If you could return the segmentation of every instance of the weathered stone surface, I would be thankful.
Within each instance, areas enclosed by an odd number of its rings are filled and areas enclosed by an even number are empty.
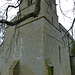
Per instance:
[[[72,69],[71,67],[72,73],[72,75],[75,75],[75,56],[71,56],[71,65]]]
[[[30,18],[25,21],[24,21],[18,25],[13,27],[8,27],[6,30],[5,40],[3,45],[0,48],[0,70],[2,74],[3,75],[18,75],[16,74],[23,75],[48,75],[48,70],[47,66],[46,61],[47,60],[49,66],[53,66],[54,71],[54,75],[71,75],[70,64],[69,54],[68,49],[68,42],[67,35],[64,39],[65,41],[65,45],[64,42],[62,39],[62,38],[66,31],[62,31],[65,30],[65,29],[61,27],[61,32],[60,30],[57,18],[55,7],[55,3],[52,1],[53,6],[51,10],[50,6],[49,9],[47,3],[43,0],[41,0],[41,8],[39,16],[36,18]],[[20,11],[22,15],[21,16],[21,17],[26,14],[32,11],[34,11],[35,7],[35,0],[34,0],[33,5],[29,6],[30,7],[25,6],[26,8],[24,9],[24,3],[25,3],[24,1],[20,7],[20,8],[24,10],[22,10]],[[13,69],[11,69],[11,66],[16,59],[20,60],[17,66],[15,65]],[[59,46],[60,48],[60,53],[59,50]],[[14,18],[17,19],[17,18],[18,17]],[[60,61],[61,59],[61,63]],[[26,1],[27,3],[27,0]]]

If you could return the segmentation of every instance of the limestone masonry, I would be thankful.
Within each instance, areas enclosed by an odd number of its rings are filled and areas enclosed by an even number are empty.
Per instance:
[[[0,75],[71,75],[71,68],[70,61],[69,48],[72,46],[68,47],[68,43],[69,41],[70,43],[72,38],[67,35],[62,39],[62,38],[67,30],[60,24],[58,22],[58,17],[56,11],[56,7],[55,0],[41,0],[41,9],[39,14],[38,17],[34,18],[33,17],[26,20],[20,23],[19,25],[11,27],[10,25],[6,30],[5,39],[3,43],[0,48]],[[32,0],[32,3],[29,7],[28,4],[28,0],[23,0],[22,4],[20,6],[20,11],[18,13],[17,17],[16,17],[12,20],[17,20],[27,14],[34,11],[35,7],[35,4],[36,0]]]

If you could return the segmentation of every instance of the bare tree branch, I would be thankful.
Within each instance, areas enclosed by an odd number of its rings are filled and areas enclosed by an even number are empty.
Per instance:
[[[37,17],[40,11],[40,6],[41,0],[36,0],[35,8],[34,12],[32,12],[24,16],[18,20],[17,20],[13,22],[12,22],[5,20],[1,19],[3,20],[0,20],[0,23],[4,23],[10,26],[13,26],[20,23],[21,22],[31,17],[35,17],[33,18]],[[15,7],[13,6],[8,6],[7,9],[7,11],[9,7]]]
[[[70,16],[69,18],[63,11],[61,7],[61,3],[60,0],[58,0],[59,2],[59,6],[60,10],[63,15],[71,20],[72,20]]]
[[[8,6],[6,10],[6,19],[8,18],[8,14],[7,16],[8,10],[10,7],[15,8],[19,7],[23,1],[24,0],[21,0],[19,4],[17,6],[9,5]],[[19,0],[16,2],[18,3]]]
[[[70,28],[65,34],[62,38],[63,39],[68,32],[74,27],[75,17]]]

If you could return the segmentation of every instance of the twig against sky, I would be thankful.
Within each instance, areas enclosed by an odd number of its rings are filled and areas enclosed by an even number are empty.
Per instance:
[[[75,18],[74,19],[70,28],[65,34],[62,38],[63,39],[67,34],[74,26]]]
[[[35,17],[33,18],[37,17],[40,11],[40,4],[41,0],[36,0],[35,8],[34,12],[30,12],[30,13],[24,16],[18,20],[17,20],[13,22],[12,22],[5,20],[1,19],[3,20],[0,20],[0,23],[4,23],[10,26],[13,26],[20,23],[21,22],[31,17]],[[17,8],[21,3],[17,6],[15,6],[9,5],[6,10],[6,16],[8,16],[8,13],[7,15],[8,11],[8,10],[10,7]],[[23,0],[20,1],[22,2]]]

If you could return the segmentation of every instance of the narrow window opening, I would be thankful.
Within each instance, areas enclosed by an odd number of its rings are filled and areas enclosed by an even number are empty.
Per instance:
[[[16,61],[13,61],[9,69],[9,75],[19,75],[20,70],[19,65],[19,60],[14,60]]]
[[[14,69],[13,74],[14,75],[19,75],[20,70],[19,69],[19,62],[18,62]]]
[[[51,9],[52,9],[52,2],[49,0],[49,4]]]
[[[59,61],[61,64],[61,56],[60,45],[59,48]]]
[[[28,6],[32,5],[32,0],[28,0]]]
[[[53,25],[53,17],[51,17],[52,23]]]

